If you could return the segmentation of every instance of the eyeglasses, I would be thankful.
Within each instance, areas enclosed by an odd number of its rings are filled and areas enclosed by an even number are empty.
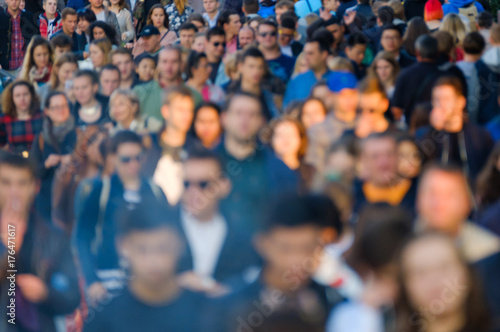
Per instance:
[[[135,161],[139,162],[142,160],[143,156],[142,154],[138,154],[140,155],[132,156],[118,156],[119,161],[124,164],[127,164],[131,162],[131,161]]]
[[[276,37],[277,34],[276,31],[274,31],[270,32],[260,33],[259,35],[264,38],[268,36],[275,37]]]
[[[213,47],[218,47],[222,45],[222,47],[226,48],[224,47],[226,47],[226,43],[224,42],[220,43],[222,42],[216,42],[212,44],[215,46]]]
[[[194,186],[198,187],[202,190],[204,190],[208,187],[211,182],[210,180],[198,181],[190,181],[186,180],[182,183],[184,183],[184,188],[187,189],[192,186]]]

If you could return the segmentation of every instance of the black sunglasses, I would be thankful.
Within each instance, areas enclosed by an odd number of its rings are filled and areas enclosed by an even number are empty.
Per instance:
[[[142,159],[142,154],[138,154],[140,155],[132,156],[120,156],[118,157],[120,161],[120,162],[125,164],[129,163],[134,160],[138,162],[140,162]]]
[[[224,42],[220,43],[222,42],[216,42],[212,44],[215,46],[213,47],[219,47],[221,45],[224,47],[226,47],[226,43]]]
[[[209,186],[210,182],[209,180],[201,181],[186,181],[186,180],[182,183],[184,183],[184,188],[187,189],[192,186],[197,186],[201,189],[204,190]]]
[[[276,31],[272,31],[274,32],[270,32],[260,33],[260,36],[264,38],[268,36],[268,35],[272,37],[276,37],[277,33]]]

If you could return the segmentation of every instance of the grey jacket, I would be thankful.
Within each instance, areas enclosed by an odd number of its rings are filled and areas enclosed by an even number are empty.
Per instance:
[[[121,42],[121,32],[117,18],[114,12],[110,11],[105,7],[104,9],[105,15],[105,22],[116,30],[117,36],[118,41]],[[86,8],[85,6],[86,9],[90,9],[91,6],[89,4]]]

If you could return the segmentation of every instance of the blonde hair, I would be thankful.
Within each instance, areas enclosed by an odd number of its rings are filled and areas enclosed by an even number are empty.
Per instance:
[[[60,84],[58,76],[60,68],[65,64],[67,63],[71,63],[75,65],[78,70],[78,64],[76,56],[72,53],[70,52],[66,52],[62,54],[58,57],[58,58],[54,64],[51,74],[49,82],[51,89],[56,89],[59,84]]]
[[[111,95],[109,101],[110,108],[119,97],[125,97],[131,104],[136,106],[136,111],[133,118],[137,118],[140,113],[140,103],[139,99],[137,95],[133,90],[127,89],[116,89]],[[111,110],[109,113],[111,120],[115,120],[113,116]]]
[[[455,44],[462,45],[464,40],[466,36],[469,31],[468,27],[465,25],[459,15],[454,13],[450,13],[445,16],[441,25],[439,29],[441,31],[445,31],[451,34],[454,39]]]
[[[353,73],[354,73],[354,69],[350,61],[346,58],[338,56],[331,58],[329,58],[327,62],[328,68],[332,71],[347,71]]]
[[[186,6],[187,8],[188,2],[187,0],[174,0],[175,7],[176,7],[179,13],[179,15],[182,15],[184,13]]]
[[[227,55],[226,56],[224,60],[225,69],[225,73],[229,79],[232,75],[232,74],[237,72],[238,70],[238,57],[240,57],[242,53],[241,51],[236,51],[238,52],[231,53]]]
[[[400,20],[405,20],[405,16],[404,7],[401,1],[397,0],[390,0],[388,3],[389,6],[394,10],[394,14],[395,18],[402,19]]]
[[[107,38],[103,38],[101,39],[93,40],[90,45],[94,45],[98,47],[104,54],[104,58],[102,66],[106,65],[106,64],[110,63],[110,61],[109,56],[112,49],[112,45],[109,39]]]
[[[292,77],[297,75],[299,74],[300,66],[301,62],[305,59],[305,54],[306,53],[302,52],[297,56],[295,63],[294,70],[292,76]]]

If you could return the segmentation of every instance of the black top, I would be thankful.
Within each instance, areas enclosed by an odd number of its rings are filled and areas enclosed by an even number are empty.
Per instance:
[[[204,297],[200,294],[184,290],[172,301],[159,305],[148,305],[140,300],[127,288],[119,295],[112,300],[99,311],[95,311],[95,316],[93,320],[88,319],[84,328],[84,332],[137,332],[141,331],[154,332],[182,332],[203,331],[199,327],[199,321],[197,313],[199,313],[204,302]]]
[[[214,63],[209,63],[209,64],[212,68],[212,70],[209,77],[213,84],[215,84],[215,82],[218,72],[221,61]]]

